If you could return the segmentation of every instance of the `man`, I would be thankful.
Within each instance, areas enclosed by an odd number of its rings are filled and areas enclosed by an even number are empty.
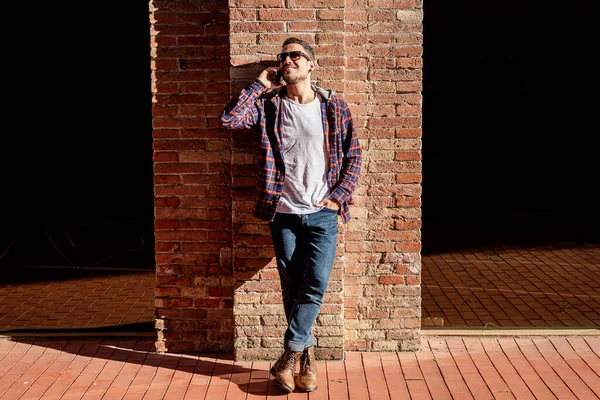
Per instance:
[[[260,134],[260,168],[253,216],[269,222],[281,284],[283,304],[288,324],[284,339],[284,352],[271,369],[277,384],[289,393],[297,389],[309,393],[317,388],[314,348],[317,342],[311,331],[321,307],[334,261],[338,231],[338,214],[345,224],[350,218],[349,207],[362,168],[362,154],[349,108],[340,96],[311,84],[311,73],[316,67],[314,51],[308,43],[295,37],[284,40],[281,52],[277,57],[279,68],[268,67],[246,88],[225,107],[220,118],[221,126],[231,129],[257,128]],[[301,364],[298,376],[294,377],[297,361]],[[277,83],[279,71],[285,84]]]

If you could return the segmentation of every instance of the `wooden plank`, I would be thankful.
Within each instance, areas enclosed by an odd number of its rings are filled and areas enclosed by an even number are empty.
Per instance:
[[[551,399],[555,397],[550,390],[525,357],[521,351],[513,338],[502,338],[498,340],[502,349],[513,366],[520,376],[537,399]]]
[[[445,383],[453,398],[468,399],[473,399],[473,396],[454,360],[453,355],[448,347],[448,340],[434,339],[429,339],[428,344],[429,348],[433,355],[433,359],[437,362],[437,365],[443,377]],[[460,358],[460,349],[455,345],[455,350],[456,356]],[[468,362],[470,359],[467,354]],[[488,390],[486,394],[490,394]],[[485,387],[484,382],[482,387]],[[475,382],[472,383],[476,386]]]
[[[94,355],[100,347],[100,342],[96,341],[86,341],[81,348],[78,354],[76,354],[64,369],[62,369],[56,380],[49,386],[47,391],[42,395],[41,399],[48,400],[53,400],[61,398],[85,368],[91,361]]]
[[[552,391],[557,398],[575,398],[574,394],[562,380],[561,378],[539,351],[535,343],[534,339],[524,339],[516,338],[515,341],[524,356],[533,368],[544,382],[547,387]],[[546,341],[549,339],[544,339],[542,340]]]
[[[361,354],[358,352],[347,353],[345,364],[349,399],[352,400],[364,400],[369,398],[368,390],[362,363]]]
[[[154,343],[146,341],[134,342],[124,341],[119,343],[119,348],[114,352],[116,362],[111,366],[119,370],[114,379],[110,382],[103,398],[112,399],[121,399],[125,394],[144,363],[149,353],[154,347]],[[106,365],[105,368],[107,371],[107,380],[112,373]]]
[[[485,338],[480,340],[488,357],[516,399],[523,400],[536,399],[531,391],[511,362],[504,353],[497,339]]]
[[[199,355],[197,362],[193,370],[193,374],[184,397],[185,400],[189,400],[204,399],[208,390],[214,370],[216,366],[216,354],[204,353]]]
[[[423,374],[417,360],[416,353],[400,352],[398,356],[403,373],[405,378],[409,393],[411,398],[426,399],[432,399],[432,394],[429,390]]]
[[[230,381],[227,393],[227,400],[245,400],[247,396],[251,378],[252,366],[252,362],[243,362],[234,362]]]
[[[32,363],[28,365],[19,377],[4,391],[0,390],[0,397],[8,399],[19,399],[48,368],[58,357],[66,344],[65,341],[47,343],[42,354]],[[4,386],[6,375],[0,379],[0,387]],[[41,347],[42,343],[35,344]]]
[[[252,366],[249,385],[247,391],[247,400],[253,400],[266,399],[270,380],[272,377],[269,371],[271,367],[271,363],[268,361],[254,361]]]
[[[508,400],[515,399],[509,387],[500,374],[486,353],[479,338],[465,338],[461,340],[472,361],[474,366],[484,381],[486,386],[492,394],[489,398],[492,398],[498,400]],[[457,365],[461,366],[461,361],[456,359]]]
[[[386,381],[391,400],[410,399],[407,383],[398,358],[398,354],[394,352],[387,352],[380,355],[382,367]]]
[[[572,392],[576,394],[579,399],[593,399],[596,395],[600,400],[600,379],[580,357],[575,352],[564,337],[549,338],[551,339],[546,343],[541,344],[535,341],[536,345],[544,357],[558,373],[563,381],[568,385]]]
[[[362,355],[362,361],[369,394],[371,399],[383,400],[391,398],[387,386],[386,380],[381,361],[379,352],[364,352]]]
[[[205,400],[221,400],[225,398],[231,377],[234,361],[229,357],[223,357],[221,356],[216,359],[215,365],[206,395]]]
[[[322,360],[316,362],[317,368],[317,378],[318,386],[317,390],[313,391],[308,394],[308,398],[311,400],[327,400],[330,398],[328,393],[329,389],[328,386],[327,371],[326,362]]]
[[[425,348],[415,354],[418,361],[418,365],[421,370],[424,379],[426,383],[432,398],[442,400],[447,399],[451,400],[452,396],[437,364],[437,361],[429,348]]]
[[[349,398],[347,381],[346,377],[345,364],[343,361],[336,360],[334,361],[326,361],[327,382],[329,393],[331,399],[342,400]]]
[[[159,364],[144,396],[144,400],[163,400],[170,385],[182,355],[181,354],[165,353],[162,358]]]

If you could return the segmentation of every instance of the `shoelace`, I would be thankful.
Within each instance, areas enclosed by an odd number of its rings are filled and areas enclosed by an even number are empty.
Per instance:
[[[311,357],[309,352],[307,351],[303,360],[302,367],[301,366],[302,371],[304,371],[309,368],[310,368],[312,362]]]
[[[301,353],[290,352],[288,357],[287,358],[282,364],[280,369],[282,370],[286,369],[290,368],[293,373],[295,370],[296,364],[298,360],[298,358],[303,354]]]

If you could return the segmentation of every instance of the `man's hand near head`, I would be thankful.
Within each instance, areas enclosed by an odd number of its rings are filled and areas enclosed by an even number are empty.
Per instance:
[[[276,76],[279,68],[273,67],[268,67],[260,73],[257,79],[260,80],[267,89],[273,89],[284,86],[276,83]]]

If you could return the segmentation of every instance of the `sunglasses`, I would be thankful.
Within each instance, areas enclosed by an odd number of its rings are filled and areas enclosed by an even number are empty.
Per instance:
[[[303,57],[310,61],[311,60],[309,56],[300,51],[293,51],[289,52],[284,52],[280,53],[277,55],[277,59],[279,63],[283,63],[286,59],[289,56],[292,61],[296,61],[300,59],[300,57]]]

